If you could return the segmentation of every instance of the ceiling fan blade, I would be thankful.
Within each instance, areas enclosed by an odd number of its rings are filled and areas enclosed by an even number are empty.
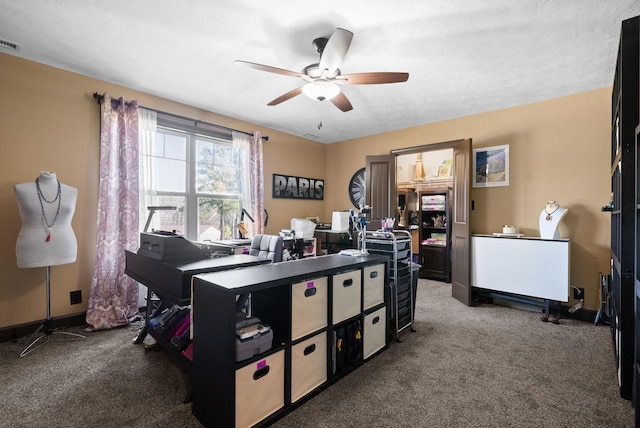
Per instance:
[[[299,77],[303,76],[300,73],[292,71],[270,66],[260,64],[241,60],[236,60],[235,63],[236,64],[246,65],[245,66],[263,71],[294,77]]]
[[[350,102],[346,96],[341,92],[340,93],[331,99],[331,102],[342,111],[345,112],[352,110],[353,108]]]
[[[349,48],[353,37],[353,33],[347,30],[338,27],[333,33],[327,42],[321,54],[319,65],[320,71],[327,70],[327,75],[330,75],[336,71],[342,62]]]
[[[380,84],[404,82],[408,80],[410,74],[399,72],[368,72],[366,73],[358,73],[342,75],[332,81],[333,83],[344,84]]]
[[[274,106],[290,99],[302,93],[302,88],[300,87],[295,89],[294,89],[280,96],[268,103],[269,106]]]

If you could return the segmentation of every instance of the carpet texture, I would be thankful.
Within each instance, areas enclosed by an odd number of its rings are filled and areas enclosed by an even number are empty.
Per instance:
[[[323,427],[587,427],[633,427],[634,411],[630,402],[619,397],[614,356],[609,328],[571,319],[562,319],[560,325],[540,322],[540,313],[489,304],[467,307],[451,298],[451,285],[420,279],[418,287],[414,333],[405,329],[400,335],[401,343],[393,342],[388,349],[275,423],[276,428]],[[182,403],[191,387],[191,377],[162,350],[149,350],[131,343],[138,327],[134,325],[118,329],[86,333],[79,327],[67,330],[87,335],[85,340],[49,342],[21,359],[18,354],[32,341],[31,337],[0,344],[0,382],[3,392],[0,427],[201,427],[191,412],[191,405]]]

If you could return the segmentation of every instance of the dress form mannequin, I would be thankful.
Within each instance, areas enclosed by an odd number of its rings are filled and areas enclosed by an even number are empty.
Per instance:
[[[17,265],[21,268],[28,268],[58,265],[76,262],[77,252],[77,241],[71,225],[71,220],[74,214],[77,195],[77,189],[58,182],[56,174],[52,172],[41,172],[36,181],[29,182],[15,185],[15,191],[22,223],[22,227],[18,236],[16,247]]]
[[[20,356],[24,356],[51,340],[80,340],[86,337],[75,333],[53,330],[50,306],[50,272],[51,266],[71,263],[75,262],[77,255],[77,241],[71,225],[71,220],[74,214],[77,195],[77,189],[60,183],[57,178],[55,173],[43,171],[35,181],[15,185],[14,189],[22,222],[22,226],[17,239],[16,247],[17,265],[21,268],[27,268],[46,267],[46,318],[35,334],[42,334],[23,350]],[[44,332],[40,332],[44,326]]]
[[[544,239],[560,239],[559,229],[558,227],[562,219],[566,214],[568,210],[559,206],[559,204],[555,201],[547,201],[545,208],[541,212],[539,220],[540,236]]]

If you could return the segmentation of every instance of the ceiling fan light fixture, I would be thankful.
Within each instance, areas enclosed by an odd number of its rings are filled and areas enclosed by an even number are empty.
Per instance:
[[[409,74],[396,72],[367,72],[342,75],[340,66],[351,44],[353,33],[338,27],[329,38],[318,38],[312,43],[320,55],[319,62],[308,65],[298,72],[246,61],[236,60],[237,63],[259,70],[281,75],[300,78],[304,81],[302,85],[281,95],[268,103],[267,106],[274,106],[291,99],[303,93],[312,100],[322,101],[329,99],[334,106],[343,112],[351,111],[353,107],[349,100],[341,90],[340,87],[347,84],[362,85],[383,84],[404,82],[408,80]]]
[[[323,80],[317,80],[307,84],[302,87],[302,92],[308,97],[312,99],[321,101],[333,98],[340,93],[340,89],[338,85],[334,83]]]

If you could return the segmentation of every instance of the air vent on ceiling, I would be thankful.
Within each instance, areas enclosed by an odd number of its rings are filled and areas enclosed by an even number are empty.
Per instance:
[[[312,134],[306,133],[308,134],[304,134],[303,137],[310,139],[312,139],[316,140],[320,138],[321,137]]]
[[[6,40],[0,39],[0,47],[11,50],[16,51],[20,51],[21,47],[19,44],[12,42]]]

